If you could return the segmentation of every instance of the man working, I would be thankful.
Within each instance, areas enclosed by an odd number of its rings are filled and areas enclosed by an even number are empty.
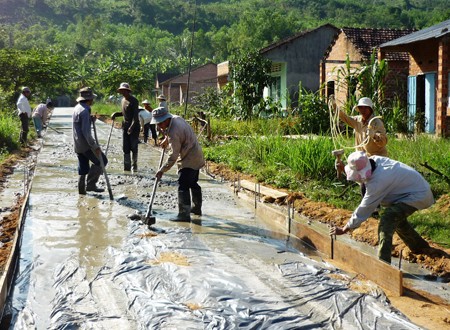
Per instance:
[[[122,124],[123,134],[122,132],[123,142],[124,164],[124,171],[137,170],[138,148],[140,128],[139,117],[139,102],[131,93],[131,89],[128,83],[121,83],[118,89],[118,91],[123,97],[121,104],[122,111],[113,113],[110,117],[114,120],[116,117],[123,116],[124,118]],[[131,152],[132,154],[132,162],[131,159]]]
[[[357,104],[356,108],[360,115],[354,116],[349,116],[341,110],[339,110],[339,118],[346,124],[354,129],[356,150],[365,152],[369,156],[375,155],[388,157],[388,153],[386,148],[387,140],[386,131],[382,120],[374,115],[373,103],[371,99],[367,97],[362,97]]]
[[[32,112],[31,107],[28,100],[31,95],[31,90],[27,87],[23,87],[20,95],[16,103],[21,124],[20,138],[19,139],[22,146],[26,146],[27,142],[27,137],[29,129],[29,119],[31,118]]]
[[[152,111],[152,123],[157,125],[158,129],[165,134],[165,138],[160,145],[164,148],[170,143],[171,151],[167,161],[158,171],[156,176],[159,180],[176,162],[178,167],[178,214],[173,221],[191,221],[190,213],[201,215],[202,197],[201,187],[198,185],[199,173],[200,168],[204,166],[205,163],[201,147],[194,132],[189,124],[181,117],[170,114],[165,107],[159,107]],[[191,192],[193,206],[191,207]]]
[[[79,194],[85,195],[86,191],[103,192],[104,188],[99,188],[96,184],[102,172],[102,170],[99,157],[103,157],[105,167],[108,160],[92,136],[91,124],[95,117],[91,117],[91,107],[96,96],[88,86],[79,90],[79,96],[76,101],[78,102],[74,109],[72,117],[73,121],[73,130],[74,150],[78,158],[78,172],[79,176],[78,187]],[[91,167],[89,162],[94,163]],[[86,174],[87,176],[87,186],[86,183]]]
[[[32,117],[37,134],[38,138],[42,138],[42,131],[47,120],[48,111],[52,111],[54,107],[51,101],[51,100],[46,103],[40,103],[33,111]]]
[[[347,223],[343,228],[335,227],[330,229],[330,235],[343,235],[351,229],[359,227],[372,213],[379,204],[386,207],[379,222],[378,232],[379,236],[379,247],[378,258],[388,263],[391,263],[391,252],[393,235],[395,231],[413,253],[418,253],[429,247],[428,243],[412,228],[406,218],[416,211],[430,207],[435,201],[428,183],[416,170],[402,163],[386,157],[374,156],[368,158],[364,152],[358,151],[349,155],[345,171],[348,180],[365,183],[366,191],[360,204],[356,209]]]
[[[139,108],[139,117],[141,129],[143,131],[144,139],[144,143],[147,143],[149,135],[149,131],[151,131],[152,137],[154,141],[155,147],[157,143],[157,136],[155,126],[155,124],[151,124],[152,112],[153,110],[148,100],[144,100],[142,103],[144,106],[144,108]]]

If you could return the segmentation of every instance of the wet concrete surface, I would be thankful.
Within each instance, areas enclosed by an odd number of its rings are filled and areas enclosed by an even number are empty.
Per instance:
[[[113,130],[108,153],[109,162],[107,170],[115,200],[110,201],[107,192],[77,195],[77,161],[72,149],[71,108],[55,108],[39,156],[23,233],[20,266],[8,310],[12,320],[11,329],[326,329],[421,329],[389,305],[385,296],[377,288],[363,294],[346,289],[345,275],[331,265],[310,258],[292,247],[280,231],[255,218],[253,210],[239,200],[226,185],[202,174],[200,184],[203,189],[203,216],[194,216],[192,223],[179,223],[168,220],[177,214],[176,181],[177,177],[175,168],[164,176],[158,188],[153,208],[157,221],[154,232],[140,221],[131,221],[128,216],[136,212],[145,214],[161,152],[150,145],[139,145],[138,173],[122,172],[121,130]],[[97,131],[101,144],[105,145],[111,127],[98,121]],[[99,185],[106,186],[102,178]]]

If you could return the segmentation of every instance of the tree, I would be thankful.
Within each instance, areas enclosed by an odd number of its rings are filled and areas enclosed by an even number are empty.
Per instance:
[[[270,76],[271,66],[271,61],[265,58],[258,51],[250,51],[235,55],[232,61],[231,72],[231,76],[235,85],[234,96],[237,104],[235,111],[237,115],[243,119],[251,119],[254,115],[253,111],[254,107],[263,101],[263,88],[272,85],[273,78]]]

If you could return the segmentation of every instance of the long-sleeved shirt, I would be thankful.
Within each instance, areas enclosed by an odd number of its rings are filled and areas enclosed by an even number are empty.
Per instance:
[[[42,103],[37,106],[36,107],[33,111],[32,117],[40,117],[43,123],[45,123],[47,119],[47,110],[48,112],[47,105]]]
[[[366,152],[367,156],[371,156],[375,155],[388,157],[388,153],[386,148],[387,140],[386,131],[383,123],[381,119],[375,118],[373,113],[367,122],[363,122],[363,118],[361,115],[355,116],[349,116],[341,110],[339,110],[339,118],[346,124],[354,129],[355,138],[355,142],[357,146],[356,150]],[[370,127],[374,134],[378,133],[380,140],[376,142],[372,137],[368,135],[368,126],[370,122]]]
[[[130,129],[131,132],[140,132],[139,113],[139,102],[134,96],[130,95],[128,99],[123,98],[121,104],[122,114],[124,118],[122,125],[122,129],[126,130]]]
[[[152,118],[152,113],[145,109],[140,108],[142,109],[139,109],[139,119],[141,127],[142,127],[146,124],[150,123]]]
[[[366,190],[365,194],[360,204],[353,213],[347,225],[348,228],[356,228],[369,217],[374,212],[378,205],[387,206],[398,203],[404,203],[413,207],[419,210],[430,207],[434,202],[434,198],[428,183],[419,172],[405,164],[386,157],[373,156],[369,158],[374,160],[376,164],[376,168],[373,172],[371,177],[365,182]]]
[[[31,107],[29,103],[28,98],[23,94],[21,94],[18,99],[17,103],[16,103],[18,111],[18,115],[20,115],[22,113],[26,113],[29,119],[31,116],[32,112]]]
[[[84,153],[90,149],[95,150],[99,147],[92,135],[90,112],[91,109],[90,106],[84,103],[80,103],[75,106],[72,117],[73,121],[73,128],[72,126],[74,145],[74,151],[77,153]]]
[[[165,133],[168,137],[168,141],[170,145],[171,149],[168,160],[160,169],[163,172],[167,172],[176,162],[179,170],[183,168],[190,168],[198,171],[205,163],[201,147],[194,132],[189,124],[181,117],[173,115],[171,122]]]

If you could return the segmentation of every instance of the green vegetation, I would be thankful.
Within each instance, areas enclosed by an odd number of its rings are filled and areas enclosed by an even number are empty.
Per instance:
[[[252,175],[259,181],[280,188],[284,188],[293,191],[301,191],[312,200],[325,202],[338,207],[352,210],[359,204],[360,198],[359,188],[356,184],[346,181],[344,177],[336,180],[336,172],[334,168],[334,158],[331,153],[334,148],[334,143],[331,138],[322,136],[310,136],[299,138],[285,138],[278,135],[271,135],[261,136],[256,134],[204,147],[206,158],[211,161],[225,164],[234,170]],[[450,139],[436,139],[432,137],[423,135],[413,140],[390,138],[388,146],[391,157],[410,165],[424,175],[430,184],[436,199],[447,198],[450,184],[445,178],[421,165],[427,163],[430,167],[439,171],[446,177],[450,179],[450,153],[442,151],[450,149]],[[414,225],[418,227],[419,232],[435,241],[450,244],[450,214],[448,210],[443,212],[438,209],[443,205],[437,205],[428,210],[420,211],[411,217]],[[278,132],[281,120],[266,120],[265,130],[269,132]],[[346,148],[346,155],[352,152],[353,139],[342,140],[339,147]],[[217,132],[213,121],[212,123],[213,132]]]

